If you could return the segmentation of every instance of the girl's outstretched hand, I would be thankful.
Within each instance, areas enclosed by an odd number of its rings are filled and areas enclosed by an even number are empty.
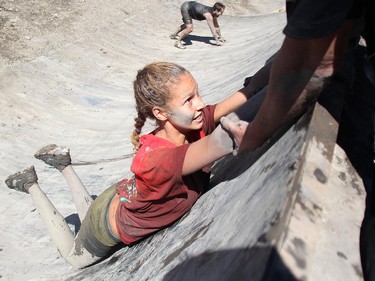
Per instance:
[[[220,121],[221,124],[224,129],[229,131],[233,137],[235,143],[235,147],[233,151],[233,155],[236,155],[242,142],[244,135],[249,124],[248,122],[241,120],[238,117],[235,113],[230,113],[230,114],[221,118]]]

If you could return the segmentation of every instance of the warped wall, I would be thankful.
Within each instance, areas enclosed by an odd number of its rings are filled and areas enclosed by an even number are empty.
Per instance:
[[[359,231],[357,227],[362,217],[363,193],[350,194],[352,182],[361,188],[358,177],[349,164],[330,166],[337,161],[348,164],[345,154],[331,141],[328,159],[324,142],[314,137],[319,130],[311,131],[317,119],[322,118],[324,110],[318,106],[305,115],[299,122],[260,150],[237,157],[227,157],[214,167],[211,189],[203,195],[190,212],[177,223],[133,247],[120,249],[106,261],[83,270],[75,270],[62,260],[49,238],[29,198],[25,195],[9,191],[1,180],[0,232],[1,236],[0,268],[3,278],[11,280],[86,280],[240,280],[260,280],[267,277],[275,261],[279,260],[276,272],[301,276],[320,273],[313,270],[319,263],[314,262],[320,252],[314,245],[319,242],[319,232],[313,228],[325,229],[321,222],[325,214],[326,202],[308,188],[346,185],[348,192],[339,198],[351,205],[345,224],[353,224],[354,236]],[[258,3],[257,15],[236,15],[228,8],[227,14],[219,20],[228,43],[222,47],[212,46],[210,32],[204,22],[196,22],[194,34],[187,39],[187,50],[176,49],[168,36],[180,20],[179,7],[182,2],[163,1],[162,5],[148,4],[133,14],[122,14],[120,9],[115,12],[109,24],[91,34],[43,54],[28,62],[20,63],[7,68],[1,73],[0,82],[2,121],[0,141],[1,152],[0,173],[2,180],[10,174],[31,164],[35,165],[41,186],[74,229],[76,221],[75,210],[69,193],[59,173],[36,161],[31,155],[44,144],[56,143],[70,147],[75,168],[90,192],[94,196],[111,184],[128,176],[132,149],[128,137],[133,127],[134,105],[132,94],[132,82],[138,69],[150,61],[163,60],[177,62],[190,70],[198,82],[202,96],[207,103],[214,103],[240,88],[245,77],[255,73],[279,48],[283,38],[281,31],[285,23],[285,15],[282,9],[271,8],[266,13],[265,3]],[[359,255],[354,249],[358,242],[351,234],[339,241],[351,246],[332,245],[333,253],[338,249],[348,259],[338,259],[338,266],[348,263],[356,265],[343,268],[342,276],[352,276],[354,268],[359,267]],[[308,220],[301,225],[304,231],[310,230],[318,237],[311,237],[298,229],[288,232],[289,223],[294,221],[292,216]],[[307,169],[310,162],[325,169]],[[344,179],[337,176],[342,173],[351,175]],[[332,233],[324,233],[323,237],[332,237]],[[312,150],[315,158],[308,158]],[[240,2],[237,6],[233,6],[242,11]],[[321,173],[327,179],[321,182]],[[305,186],[305,193],[298,191]],[[306,202],[297,195],[302,194]]]

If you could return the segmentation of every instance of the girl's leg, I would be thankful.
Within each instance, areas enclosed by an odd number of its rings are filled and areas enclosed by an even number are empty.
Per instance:
[[[74,236],[64,218],[57,210],[39,186],[37,182],[37,178],[34,167],[32,166],[7,178],[6,183],[9,188],[24,192],[30,194],[37,210],[50,235],[53,242],[54,242],[63,258],[67,260],[72,266],[80,268],[90,265],[101,258],[93,255],[80,245],[76,245],[76,242]]]
[[[85,187],[71,165],[71,160],[70,156],[69,149],[65,147],[61,147],[54,144],[52,144],[44,147],[37,151],[34,156],[38,159],[42,160],[47,164],[54,167],[60,171],[64,177],[68,185],[73,197],[73,200],[77,209],[77,211],[81,221],[82,221],[86,214],[93,200]]]
[[[101,258],[92,255],[81,245],[76,245],[74,236],[64,218],[53,205],[39,186],[37,182],[30,187],[29,191],[35,206],[43,221],[50,235],[52,240],[58,249],[63,258],[73,266],[77,268],[82,268],[92,264],[99,260]]]
[[[71,165],[67,165],[65,169],[62,170],[62,174],[64,177],[69,187],[73,197],[73,200],[77,209],[77,211],[81,221],[83,220],[93,200],[91,196],[86,189],[78,176]]]

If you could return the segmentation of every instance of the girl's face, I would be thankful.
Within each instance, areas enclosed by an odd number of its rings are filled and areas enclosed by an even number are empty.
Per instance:
[[[201,129],[203,121],[203,115],[202,111],[205,105],[200,96],[198,90],[198,86],[192,75],[188,74],[181,75],[179,80],[176,84],[172,84],[170,87],[171,98],[167,104],[167,111],[168,121],[177,129],[181,131],[187,131]]]

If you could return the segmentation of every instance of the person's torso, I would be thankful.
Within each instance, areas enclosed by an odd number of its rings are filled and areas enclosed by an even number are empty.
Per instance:
[[[204,15],[205,13],[209,13],[213,14],[213,8],[196,2],[195,1],[191,1],[189,4],[189,14],[193,19],[198,20],[203,20],[205,19]]]
[[[208,106],[203,110],[204,116],[202,130],[194,131],[190,132],[187,137],[188,144],[177,146],[165,139],[156,136],[152,133],[142,136],[140,149],[134,157],[131,169],[135,176],[134,182],[127,182],[125,179],[125,188],[119,193],[120,199],[123,198],[116,216],[116,220],[120,235],[122,241],[128,244],[135,242],[152,233],[171,224],[187,212],[194,204],[202,193],[204,188],[208,186],[210,174],[200,170],[192,174],[186,176],[182,176],[182,168],[186,152],[190,144],[211,133],[215,127],[213,117],[215,106]]]

